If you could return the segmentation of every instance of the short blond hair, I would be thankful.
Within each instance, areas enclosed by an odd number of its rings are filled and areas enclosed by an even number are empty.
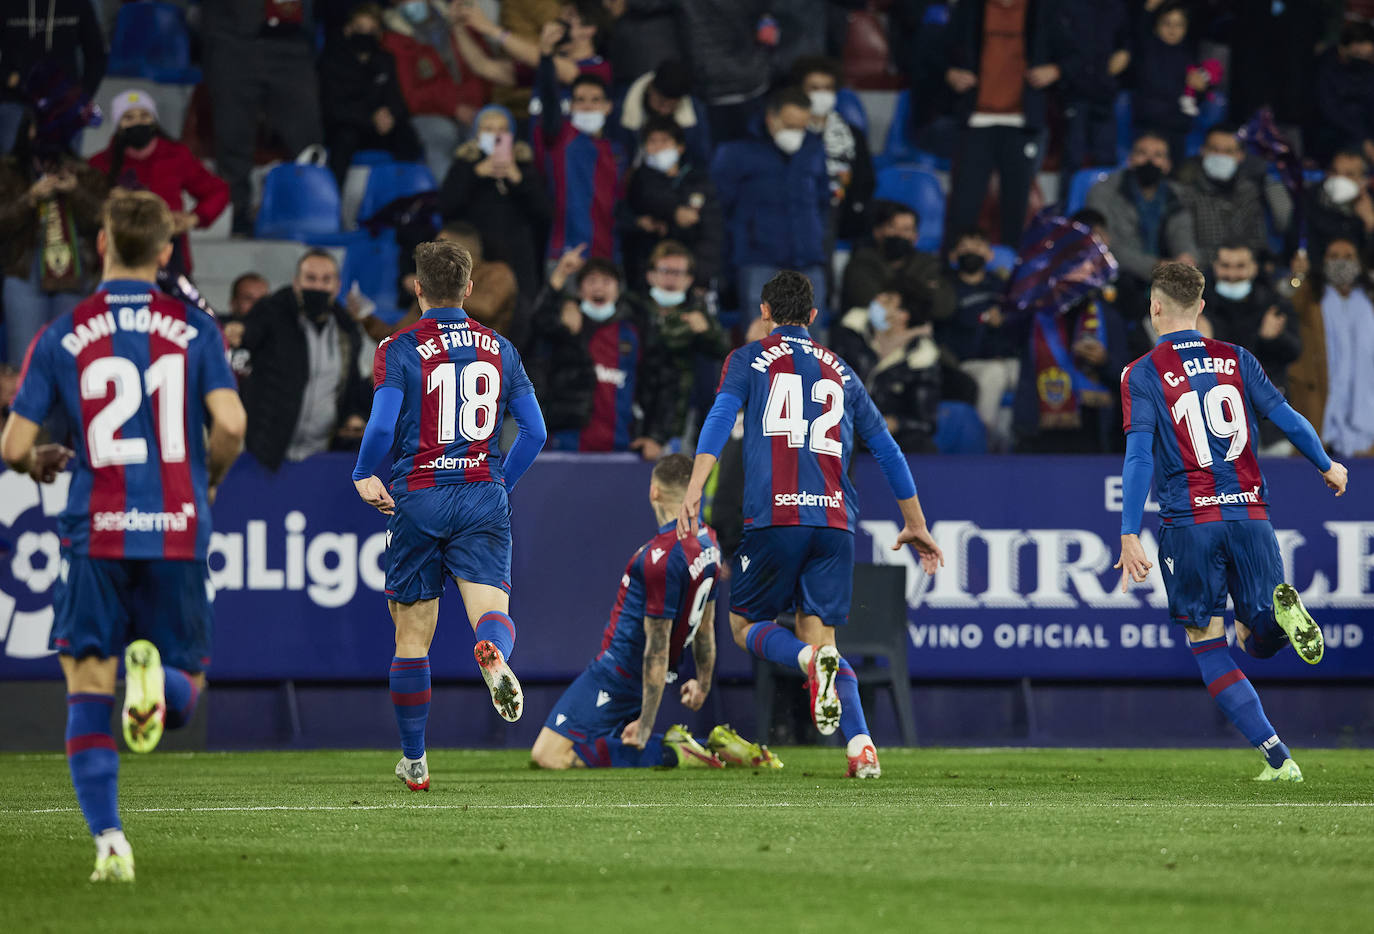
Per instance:
[[[421,243],[415,247],[416,278],[422,289],[426,300],[432,307],[449,307],[461,305],[465,297],[473,266],[473,259],[468,250],[455,242],[444,240]]]
[[[157,264],[162,249],[171,241],[173,222],[171,211],[161,198],[149,191],[133,191],[116,187],[111,193],[105,204],[103,221],[109,247],[118,263],[128,268],[137,268]]]
[[[1189,264],[1177,262],[1163,262],[1154,267],[1150,285],[1152,296],[1166,299],[1181,312],[1196,310],[1205,286],[1205,276],[1196,268]]]

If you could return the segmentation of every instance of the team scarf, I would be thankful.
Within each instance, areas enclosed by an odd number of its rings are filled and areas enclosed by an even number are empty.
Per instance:
[[[80,291],[82,286],[82,267],[79,242],[75,220],[62,197],[46,198],[38,206],[40,245],[40,289],[48,293]]]
[[[1033,320],[1032,337],[1040,428],[1052,430],[1076,429],[1082,426],[1081,406],[1086,405],[1100,405],[1111,399],[1107,389],[1099,382],[1083,373],[1078,367],[1072,353],[1072,345],[1085,336],[1094,338],[1106,346],[1105,320],[1097,300],[1089,301],[1075,324],[1070,327],[1069,316],[1048,312],[1038,313]]]

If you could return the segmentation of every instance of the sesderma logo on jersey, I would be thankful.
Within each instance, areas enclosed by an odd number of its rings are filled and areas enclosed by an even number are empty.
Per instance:
[[[1249,505],[1261,503],[1258,487],[1251,490],[1234,493],[1226,493],[1204,496],[1194,496],[1193,501],[1194,507],[1238,505]]]
[[[833,509],[843,508],[843,490],[838,490],[831,494],[816,494],[808,492],[782,493],[776,493],[774,501],[775,507],[821,507]]]
[[[485,462],[488,455],[484,452],[472,457],[465,457],[457,458],[446,456],[437,457],[427,463],[420,465],[420,469],[467,470],[480,468]]]
[[[190,518],[195,516],[196,511],[194,503],[183,503],[181,511],[173,513],[165,512],[146,512],[135,509],[128,511],[108,511],[94,513],[92,517],[93,530],[102,532],[115,531],[140,532],[165,532],[170,531],[183,532],[187,531]]]

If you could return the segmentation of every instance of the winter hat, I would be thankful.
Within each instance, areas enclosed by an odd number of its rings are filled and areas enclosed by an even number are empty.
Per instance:
[[[131,89],[120,94],[114,98],[111,104],[111,116],[112,124],[117,127],[125,114],[129,111],[135,109],[142,109],[151,113],[155,121],[159,119],[156,103],[153,97],[145,91],[135,89]]]

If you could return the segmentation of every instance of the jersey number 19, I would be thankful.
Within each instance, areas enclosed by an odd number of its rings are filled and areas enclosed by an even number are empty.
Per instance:
[[[459,373],[455,363],[448,362],[440,364],[431,371],[427,379],[426,394],[438,392],[438,413],[437,442],[442,445],[456,442],[459,432],[466,441],[479,442],[487,439],[494,433],[498,403],[500,396],[500,374],[494,364],[480,360],[465,365]]]
[[[1199,467],[1209,467],[1214,461],[1207,432],[1230,442],[1225,461],[1230,462],[1240,457],[1248,442],[1248,426],[1243,401],[1238,387],[1228,384],[1217,384],[1201,397],[1196,389],[1181,395],[1170,410],[1175,423],[1184,423]]]

